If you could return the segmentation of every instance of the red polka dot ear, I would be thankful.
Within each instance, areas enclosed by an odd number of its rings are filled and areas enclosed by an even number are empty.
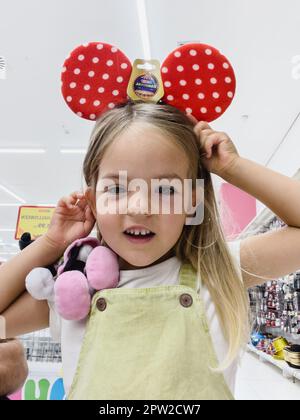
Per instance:
[[[99,115],[108,109],[114,108],[116,104],[122,103],[127,101],[127,88],[132,69],[132,66],[128,58],[117,48],[111,45],[103,43],[93,42],[86,45],[82,45],[75,49],[65,61],[61,77],[62,83],[62,94],[67,104],[75,114],[83,118],[91,120],[95,120]]]
[[[227,58],[214,48],[204,44],[192,43],[180,47],[173,51],[164,61],[161,67],[162,76],[165,94],[162,100],[167,103],[187,113],[191,113],[199,120],[210,122],[216,119],[223,114],[230,104],[234,96],[236,83],[233,69]]]

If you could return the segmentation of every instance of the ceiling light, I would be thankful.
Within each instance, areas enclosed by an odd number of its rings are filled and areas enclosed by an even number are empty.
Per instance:
[[[147,60],[151,59],[150,41],[149,37],[148,22],[146,9],[145,0],[136,0],[139,22],[140,32],[142,40],[144,59]]]
[[[24,204],[26,201],[4,186],[2,185],[0,185],[0,190],[4,191],[6,193],[20,202]],[[15,206],[20,204],[13,203],[15,204],[9,203],[7,204],[0,204],[0,206]]]

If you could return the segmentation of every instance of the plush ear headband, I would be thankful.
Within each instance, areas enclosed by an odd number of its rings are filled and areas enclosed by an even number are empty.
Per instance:
[[[191,113],[199,120],[210,122],[222,115],[231,103],[234,96],[236,83],[233,69],[227,58],[216,49],[208,45],[197,43],[191,43],[179,47],[169,54],[162,64],[160,70],[163,83],[164,94],[162,101],[175,107],[186,113]],[[116,47],[105,43],[94,42],[80,46],[71,52],[70,56],[65,61],[61,77],[62,83],[62,93],[67,104],[77,115],[85,119],[94,120],[105,111],[113,108],[117,105],[128,101],[127,90],[132,70],[132,64],[125,54]],[[147,79],[147,70],[145,74]]]

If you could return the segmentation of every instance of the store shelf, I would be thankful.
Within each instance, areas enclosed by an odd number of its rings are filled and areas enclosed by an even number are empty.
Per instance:
[[[300,370],[289,367],[286,362],[282,360],[277,360],[272,357],[272,356],[265,353],[256,349],[252,344],[248,344],[247,348],[248,350],[249,351],[254,353],[258,356],[260,361],[265,363],[266,362],[270,363],[275,366],[281,370],[284,377],[286,378],[295,380],[296,379],[300,381]]]

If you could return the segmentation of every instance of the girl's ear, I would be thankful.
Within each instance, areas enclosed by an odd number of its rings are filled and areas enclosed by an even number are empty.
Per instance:
[[[87,201],[89,206],[90,206],[92,212],[95,219],[96,221],[96,199],[95,194],[92,188],[91,187],[87,187],[85,191],[85,197]]]

